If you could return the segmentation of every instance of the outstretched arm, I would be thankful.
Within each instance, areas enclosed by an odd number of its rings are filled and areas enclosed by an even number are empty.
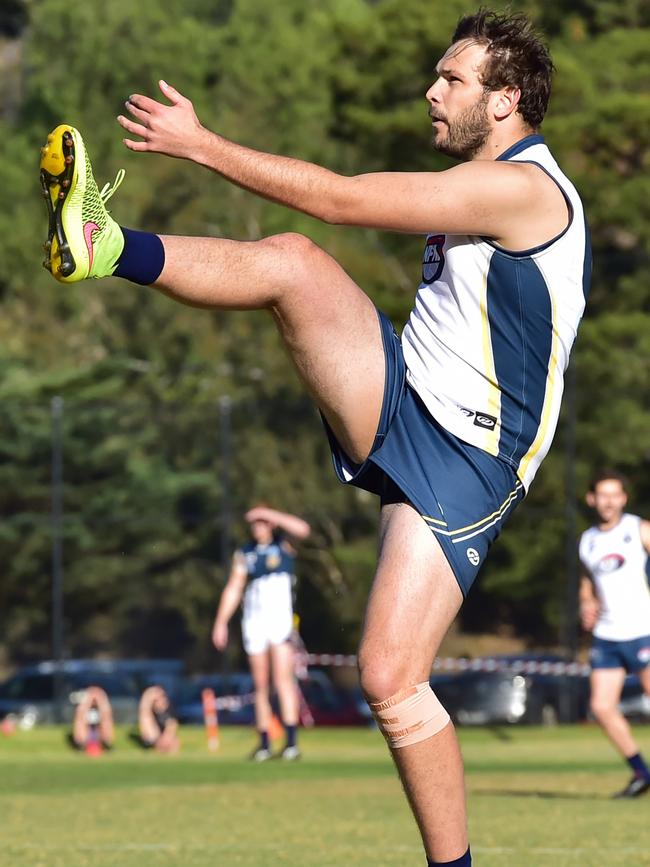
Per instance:
[[[310,525],[302,519],[292,514],[262,506],[258,506],[248,511],[245,515],[245,520],[250,523],[256,520],[268,521],[274,528],[278,528],[297,540],[304,540],[310,535],[311,529]]]
[[[95,695],[100,717],[100,738],[105,745],[112,745],[114,740],[114,726],[112,708],[107,694],[102,688],[94,687]]]
[[[158,686],[152,686],[144,690],[140,700],[138,714],[138,722],[140,735],[143,741],[149,744],[155,743],[159,736],[160,732],[153,713],[153,708],[154,702],[164,694],[162,688]]]
[[[579,606],[581,625],[587,631],[592,631],[597,621],[600,609],[600,606],[595,592],[592,578],[583,565],[580,582],[579,595]]]
[[[77,705],[75,710],[73,722],[72,736],[75,743],[79,746],[85,745],[88,735],[89,728],[87,718],[89,709],[92,703],[92,695],[89,690],[86,690],[81,700]]]
[[[165,723],[164,728],[156,742],[155,748],[159,752],[168,753],[177,752],[180,747],[180,742],[178,736],[178,722],[175,718],[170,716]]]
[[[650,556],[650,521],[646,520],[641,520],[640,531],[641,541],[644,548]]]
[[[125,105],[133,120],[121,115],[117,121],[130,134],[143,140],[123,139],[127,147],[137,152],[153,152],[190,160],[213,170],[232,182],[261,196],[329,222],[421,234],[433,231],[461,234],[478,234],[494,238],[514,250],[547,240],[566,227],[567,218],[566,204],[555,183],[536,167],[520,162],[481,160],[462,164],[441,172],[390,172],[343,176],[306,161],[261,152],[239,145],[206,129],[200,122],[189,99],[161,80],[159,87],[171,106],[142,95],[131,95]]]
[[[232,565],[228,580],[220,599],[212,631],[212,640],[214,645],[218,650],[222,650],[226,647],[228,640],[228,625],[241,600],[246,582],[247,576],[243,555],[239,551],[234,555]]]

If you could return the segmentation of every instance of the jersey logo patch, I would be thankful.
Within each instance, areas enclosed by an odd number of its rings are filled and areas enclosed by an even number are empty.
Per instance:
[[[480,411],[476,411],[462,406],[457,407],[463,415],[468,418],[473,418],[473,424],[486,429],[493,430],[496,428],[497,418],[487,413]]]
[[[615,553],[607,555],[600,560],[597,568],[600,573],[611,573],[621,568],[625,563],[625,559],[622,555]]]
[[[273,551],[266,555],[266,569],[270,572],[278,568],[279,564],[280,566],[281,559],[277,551]]]
[[[443,249],[446,237],[447,236],[439,234],[437,235],[429,235],[427,238],[423,256],[422,267],[422,279],[423,283],[430,284],[437,280],[442,272],[445,262]]]
[[[497,421],[496,417],[486,414],[488,413],[477,412],[474,419],[474,425],[482,427],[488,429],[494,429],[496,425]]]

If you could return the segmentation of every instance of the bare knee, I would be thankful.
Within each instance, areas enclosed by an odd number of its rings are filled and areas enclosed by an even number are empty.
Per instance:
[[[255,701],[258,703],[262,703],[270,706],[270,691],[268,686],[258,686],[256,685],[254,690],[255,694]]]
[[[259,695],[268,694],[270,689],[270,682],[269,673],[266,671],[258,671],[252,670],[252,676],[255,692]]]
[[[590,702],[590,711],[597,721],[602,721],[606,720],[617,713],[617,706],[610,702],[599,699],[595,699]]]
[[[276,691],[279,692],[288,690],[294,688],[295,680],[292,672],[282,672],[274,673],[273,679],[273,683]]]
[[[395,694],[406,687],[412,685],[418,678],[411,675],[406,666],[397,658],[389,660],[385,658],[373,660],[365,659],[361,653],[359,659],[359,675],[360,685],[366,701],[370,702],[383,700]]]
[[[288,232],[264,238],[257,242],[258,249],[264,253],[268,259],[268,272],[272,269],[278,276],[275,304],[281,299],[283,291],[291,290],[292,294],[296,291],[308,292],[313,282],[314,272],[327,256],[325,252],[307,237],[299,233]]]
[[[320,247],[303,234],[295,232],[286,232],[268,236],[262,239],[257,243],[274,250],[278,253],[286,256],[295,257],[299,259],[321,254],[323,253]]]

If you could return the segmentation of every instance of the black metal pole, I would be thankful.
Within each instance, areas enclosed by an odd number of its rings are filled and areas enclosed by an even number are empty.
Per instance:
[[[566,429],[565,458],[566,462],[565,475],[565,546],[566,594],[563,643],[568,657],[572,660],[576,658],[578,647],[578,605],[579,573],[577,547],[577,497],[576,474],[577,378],[574,362],[567,370],[565,393]],[[575,718],[577,694],[573,678],[566,678],[566,687],[564,691],[565,719],[570,721]]]
[[[571,365],[567,371],[566,388],[567,435],[566,442],[565,511],[566,539],[566,563],[567,591],[565,621],[565,644],[567,653],[572,659],[576,657],[578,646],[578,591],[579,575],[577,545],[577,521],[576,450],[576,437],[577,415],[576,403],[577,381],[575,365]]]
[[[52,652],[54,663],[53,691],[55,723],[63,722],[63,646],[64,642],[63,577],[63,421],[64,400],[59,396],[55,396],[51,402],[52,446],[52,468],[51,519],[52,545]]]
[[[231,462],[232,418],[232,401],[230,395],[222,395],[219,400],[221,479],[222,483],[220,524],[221,528],[220,549],[221,563],[225,573],[228,569],[231,553],[232,523],[231,482],[230,466]]]

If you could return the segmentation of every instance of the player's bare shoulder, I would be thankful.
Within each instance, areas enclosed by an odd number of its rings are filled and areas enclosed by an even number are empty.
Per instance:
[[[569,207],[561,188],[551,176],[537,164],[531,162],[498,160],[475,160],[454,166],[444,172],[446,183],[456,191],[465,201],[474,203],[475,211],[483,229],[479,234],[489,237],[506,250],[517,251],[527,250],[546,244],[563,233],[570,221]]]

